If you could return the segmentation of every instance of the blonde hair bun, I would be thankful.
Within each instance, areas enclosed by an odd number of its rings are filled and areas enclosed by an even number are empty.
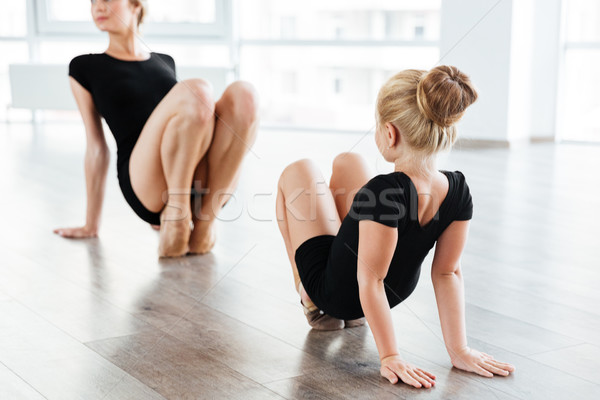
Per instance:
[[[465,111],[477,98],[477,94],[468,76],[463,73],[456,67],[443,65],[434,68],[423,75],[417,85],[417,104],[421,112],[425,117],[441,127],[449,127],[457,123],[462,117]]]
[[[453,145],[457,138],[457,130],[455,125],[464,114],[466,109],[477,99],[477,93],[468,76],[463,73],[455,67],[449,66],[439,66],[429,71],[411,69],[402,71],[394,75],[383,85],[378,94],[376,110],[376,118],[379,125],[390,123],[397,127],[412,148],[426,154],[432,154],[447,149]]]

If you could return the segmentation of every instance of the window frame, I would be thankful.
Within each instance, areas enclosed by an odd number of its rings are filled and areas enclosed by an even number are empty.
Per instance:
[[[592,52],[600,50],[600,39],[592,41],[589,40],[579,41],[567,38],[568,26],[571,22],[568,15],[569,11],[568,5],[566,1],[562,1],[560,15],[561,19],[560,24],[560,47],[558,65],[558,78],[556,103],[555,134],[555,139],[560,142],[571,142],[598,143],[600,139],[594,139],[584,138],[586,135],[579,137],[568,134],[572,132],[567,125],[569,121],[566,115],[566,97],[568,81],[567,80],[567,61],[570,51],[575,50],[582,50]]]
[[[231,30],[231,14],[232,10],[231,5],[231,0],[215,0],[215,23],[175,23],[153,22],[144,23],[143,30],[144,36],[209,38],[209,39],[222,40],[229,38]],[[92,21],[59,21],[49,19],[49,13],[48,0],[34,0],[36,12],[35,20],[37,33],[41,36],[74,35],[83,35],[90,36],[98,33],[97,28],[93,25]]]

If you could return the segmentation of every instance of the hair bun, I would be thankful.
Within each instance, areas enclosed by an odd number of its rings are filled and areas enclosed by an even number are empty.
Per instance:
[[[448,127],[453,125],[461,119],[465,111],[477,98],[477,93],[468,76],[463,73],[456,67],[443,65],[434,68],[422,76],[417,85],[417,103],[420,111],[425,117],[441,127]]]

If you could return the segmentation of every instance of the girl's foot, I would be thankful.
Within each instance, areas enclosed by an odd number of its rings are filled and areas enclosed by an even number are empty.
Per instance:
[[[189,239],[189,252],[193,254],[205,254],[211,251],[215,244],[216,240],[216,236],[214,224],[214,220],[210,221],[195,220],[194,228]]]
[[[345,325],[343,320],[337,319],[330,316],[321,311],[312,301],[304,289],[301,282],[299,285],[298,290],[302,299],[300,302],[303,308],[306,317],[309,324],[313,329],[318,330],[330,331],[331,330],[339,330],[343,329]]]
[[[324,313],[316,307],[312,311],[308,308],[302,305],[309,325],[313,328],[311,329],[328,331],[333,330],[339,330],[344,329],[344,321],[330,316]]]
[[[350,320],[344,320],[345,324],[345,328],[352,328],[359,327],[365,325],[366,319],[363,317],[361,318]]]
[[[158,252],[160,257],[177,257],[185,255],[188,250],[188,244],[191,232],[191,217],[175,217],[167,214],[168,207],[167,205],[161,214],[160,236],[159,243],[159,248]]]

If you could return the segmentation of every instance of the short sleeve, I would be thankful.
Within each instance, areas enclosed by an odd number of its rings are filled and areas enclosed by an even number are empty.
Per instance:
[[[169,55],[167,54],[159,53],[160,58],[165,62],[170,69],[172,69],[174,75],[176,75],[176,68],[174,59]]]
[[[456,220],[463,221],[472,219],[473,213],[473,203],[472,198],[469,187],[464,176],[461,172],[458,171],[454,174],[457,178],[457,192],[459,200],[457,203],[458,204],[456,217],[453,219]]]
[[[358,221],[363,220],[370,220],[391,227],[398,227],[402,221],[406,216],[406,208],[404,198],[404,190],[395,182],[389,179],[384,175],[379,175],[372,179],[358,191],[354,198],[352,206],[349,212],[350,216]]]
[[[72,59],[69,65],[69,76],[73,77],[76,81],[82,85],[89,92],[91,92],[91,88],[89,80],[89,68],[87,68],[87,64],[88,57],[84,55],[76,57]]]

